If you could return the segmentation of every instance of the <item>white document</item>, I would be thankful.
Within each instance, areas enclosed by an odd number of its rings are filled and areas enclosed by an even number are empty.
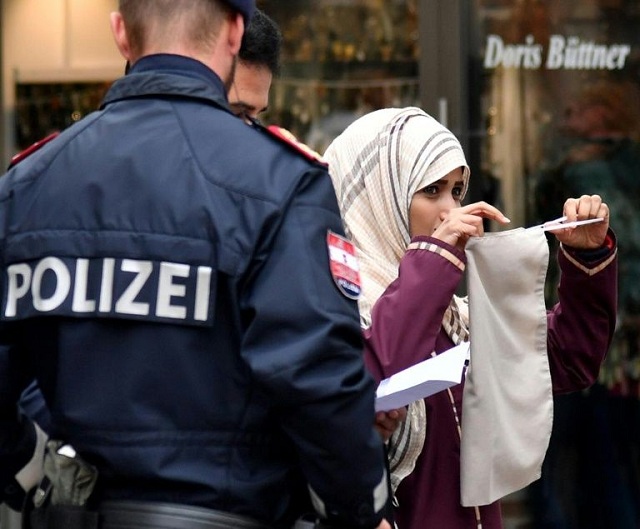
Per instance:
[[[375,411],[387,411],[399,408],[453,386],[461,383],[465,367],[469,361],[470,343],[465,342],[446,351],[434,357],[428,359],[397,373],[381,381],[376,392]]]

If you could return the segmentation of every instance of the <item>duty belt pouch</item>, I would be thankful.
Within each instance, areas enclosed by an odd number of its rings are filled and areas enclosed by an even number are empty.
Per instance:
[[[89,509],[89,499],[95,487],[98,475],[96,469],[77,455],[71,446],[53,440],[48,442],[44,460],[44,469],[45,477],[37,488],[27,500],[25,511],[23,515],[23,529],[97,529],[99,516],[97,511]]]
[[[98,529],[99,514],[97,512],[88,510],[83,507],[49,505],[43,508],[37,508],[32,511],[29,520],[31,529]]]

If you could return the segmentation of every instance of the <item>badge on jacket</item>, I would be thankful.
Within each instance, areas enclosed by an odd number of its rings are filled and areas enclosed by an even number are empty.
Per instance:
[[[330,270],[335,283],[341,293],[350,299],[357,300],[361,292],[361,285],[358,261],[356,255],[355,246],[344,237],[337,234],[329,230],[327,233],[327,243],[329,255]]]

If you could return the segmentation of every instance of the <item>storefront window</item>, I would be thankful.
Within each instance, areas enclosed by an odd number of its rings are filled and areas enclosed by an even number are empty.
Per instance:
[[[417,105],[419,97],[418,66],[418,28],[416,0],[294,0],[283,2],[265,0],[257,2],[259,6],[279,24],[284,36],[283,65],[281,75],[273,84],[270,109],[264,120],[286,127],[316,150],[322,152],[331,140],[358,116],[374,109],[391,106]]]
[[[599,81],[624,85],[630,113],[635,111],[633,102],[639,99],[634,92],[639,86],[640,36],[637,31],[640,14],[640,2],[620,0],[561,0],[557,1],[529,0],[475,0],[472,24],[476,41],[470,46],[475,75],[469,93],[473,100],[481,93],[480,102],[474,101],[471,106],[478,110],[471,118],[471,126],[480,145],[476,147],[483,170],[499,180],[505,205],[511,218],[529,219],[537,215],[533,191],[541,172],[560,163],[572,141],[563,128],[571,104],[579,97],[580,90]]]
[[[541,479],[530,487],[528,496],[534,527],[635,529],[640,526],[640,145],[640,1],[633,0],[474,0],[470,25],[474,37],[470,47],[472,70],[469,89],[472,162],[495,200],[517,226],[535,224],[561,216],[565,198],[599,193],[610,207],[611,226],[617,234],[619,263],[618,322],[599,380],[585,392],[555,397],[554,428]],[[555,238],[550,234],[551,256],[547,278],[547,301],[554,304],[559,276],[555,255]]]
[[[18,151],[23,150],[52,132],[63,130],[98,108],[111,82],[75,82],[71,83],[53,82],[51,83],[16,83],[15,137]]]

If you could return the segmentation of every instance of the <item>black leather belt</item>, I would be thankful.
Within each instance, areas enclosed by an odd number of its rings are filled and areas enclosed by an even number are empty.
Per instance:
[[[127,502],[103,502],[99,507],[101,529],[272,529],[268,526],[248,518],[225,512],[190,506],[161,503]]]

